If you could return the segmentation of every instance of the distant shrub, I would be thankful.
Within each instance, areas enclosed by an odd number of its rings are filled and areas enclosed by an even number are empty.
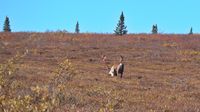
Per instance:
[[[184,51],[179,51],[178,54],[189,56],[195,56],[200,55],[200,51],[190,50],[182,50]]]
[[[178,46],[177,43],[164,43],[163,46],[166,47],[177,47]]]

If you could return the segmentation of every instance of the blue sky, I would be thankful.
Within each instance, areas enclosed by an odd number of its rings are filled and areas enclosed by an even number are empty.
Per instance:
[[[4,20],[6,15],[10,18],[11,28],[14,31],[42,31],[51,30],[55,31],[59,29],[61,30],[66,29],[67,31],[74,32],[76,22],[79,21],[80,27],[80,31],[83,32],[111,33],[112,33],[115,28],[120,15],[123,10],[125,17],[125,22],[127,26],[129,33],[150,33],[153,24],[158,24],[159,32],[164,33],[188,33],[190,28],[193,27],[193,31],[197,33],[200,32],[200,0],[0,0],[0,22],[1,32],[3,25]]]

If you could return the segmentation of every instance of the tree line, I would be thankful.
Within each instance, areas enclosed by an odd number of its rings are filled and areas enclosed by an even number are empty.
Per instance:
[[[127,26],[125,24],[125,17],[123,12],[122,12],[119,19],[118,23],[115,30],[114,29],[114,33],[117,35],[121,35],[120,36],[124,35],[128,33]],[[5,32],[11,32],[10,23],[9,17],[6,16],[4,23],[3,30]],[[152,34],[158,34],[158,28],[157,24],[156,24],[152,26]],[[75,28],[75,33],[78,33],[76,34],[80,33],[79,22],[77,21]],[[193,28],[191,27],[189,34],[192,35],[193,33]]]

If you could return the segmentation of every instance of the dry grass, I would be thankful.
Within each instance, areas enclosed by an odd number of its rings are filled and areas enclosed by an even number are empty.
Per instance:
[[[112,35],[96,34],[79,34],[53,33],[0,33],[0,63],[4,63],[18,52],[22,52],[26,49],[28,49],[29,53],[15,64],[18,69],[15,78],[27,87],[30,87],[38,85],[45,87],[54,76],[52,74],[57,67],[58,63],[62,62],[66,58],[71,61],[78,73],[64,88],[67,92],[66,96],[63,100],[62,104],[53,111],[73,111],[90,112],[97,111],[101,112],[114,111],[129,112],[136,111],[140,112],[145,111],[168,112],[196,112],[200,111],[200,39],[200,35],[128,35],[120,37]],[[119,55],[123,55],[125,58],[125,74],[123,79],[108,76],[108,72],[105,66],[101,61],[101,55],[103,54],[107,55],[109,63],[116,63]],[[21,94],[27,94],[24,90]]]

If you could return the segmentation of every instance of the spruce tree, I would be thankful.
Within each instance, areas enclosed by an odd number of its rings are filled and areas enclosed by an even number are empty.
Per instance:
[[[191,27],[189,34],[192,35],[193,33],[193,28]]]
[[[125,19],[123,12],[122,11],[120,18],[120,19],[117,25],[116,30],[114,30],[115,34],[117,35],[121,35],[121,36],[125,34],[127,34],[128,31],[126,30],[127,26],[125,26],[125,21],[124,23]]]
[[[153,25],[152,30],[152,34],[157,34],[158,32],[157,24],[155,25]]]
[[[11,32],[10,26],[10,22],[8,17],[6,15],[6,18],[4,24],[3,31],[6,32]]]
[[[79,26],[79,22],[77,22],[75,30],[75,33],[79,33],[80,31]]]

